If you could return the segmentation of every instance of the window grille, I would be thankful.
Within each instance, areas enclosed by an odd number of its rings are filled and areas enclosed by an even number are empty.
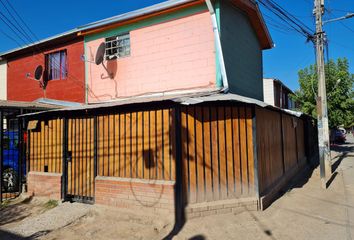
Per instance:
[[[107,60],[124,57],[129,56],[130,56],[130,37],[129,33],[112,37],[106,38],[105,42],[106,46],[106,50],[105,54]]]

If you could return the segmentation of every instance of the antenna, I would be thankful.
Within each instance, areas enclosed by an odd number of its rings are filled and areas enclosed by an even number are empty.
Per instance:
[[[81,60],[85,62],[94,63],[97,65],[103,64],[102,65],[104,69],[105,69],[109,76],[109,78],[113,79],[114,78],[114,74],[110,72],[104,64],[105,57],[106,45],[104,42],[102,42],[97,49],[94,62],[86,59],[85,55],[83,55],[81,56]]]
[[[35,80],[39,81],[43,74],[43,67],[40,65],[38,65],[35,70],[34,76]]]
[[[103,63],[106,47],[104,42],[102,42],[99,46],[96,53],[95,60],[96,65],[101,65],[99,64]]]
[[[31,79],[36,81],[40,81],[41,78],[43,74],[43,67],[40,65],[38,65],[35,70],[34,73],[34,77],[31,77],[31,73],[27,72],[29,73],[26,73],[26,78]]]
[[[26,78],[34,80],[39,82],[40,86],[44,91],[47,85],[47,81],[41,80],[41,79],[43,75],[43,67],[42,65],[38,65],[35,70],[34,73],[34,77],[31,77],[31,73],[26,73]]]

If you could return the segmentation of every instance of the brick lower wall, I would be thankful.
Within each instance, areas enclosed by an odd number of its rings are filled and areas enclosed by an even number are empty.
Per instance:
[[[258,200],[255,198],[240,198],[238,199],[233,199],[213,201],[209,202],[197,203],[191,204],[186,207],[186,215],[187,219],[189,219],[206,216],[210,215],[223,214],[232,213],[237,214],[246,211],[255,211],[259,210],[258,205]]]
[[[28,192],[30,195],[37,196],[43,196],[48,197],[52,199],[59,200],[61,199],[61,174],[54,173],[34,172],[29,172],[28,174],[27,185]]]
[[[174,209],[174,182],[170,181],[155,181],[136,179],[128,179],[112,177],[99,177],[96,178],[95,184],[95,203],[99,204],[125,208],[135,208],[149,210],[156,212],[173,213]]]

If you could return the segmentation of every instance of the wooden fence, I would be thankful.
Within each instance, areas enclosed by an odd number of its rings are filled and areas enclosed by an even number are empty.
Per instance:
[[[39,120],[37,128],[31,131],[28,137],[27,171],[47,172],[56,173],[62,173],[63,145],[63,120],[61,119],[50,119],[52,120],[40,121]]]
[[[124,112],[112,115],[103,115],[98,117],[98,176],[104,176],[145,179],[164,180],[175,180],[175,140],[174,109],[157,109],[147,111],[136,111]]]
[[[183,107],[181,111],[182,151],[184,189],[187,194],[187,198],[189,203],[217,200],[253,195],[254,191],[253,143],[252,120],[252,108],[243,106],[206,106],[202,107],[198,106]]]
[[[182,187],[186,203],[194,203],[244,197],[255,197],[264,195],[276,184],[290,172],[302,167],[306,161],[304,120],[281,111],[262,108],[247,104],[225,102],[219,103],[205,103],[192,106],[164,105],[160,107],[145,107],[121,110],[116,109],[86,113],[76,113],[74,117],[69,114],[65,115],[65,120],[51,117],[51,119],[39,118],[37,129],[29,131],[28,152],[29,171],[61,173],[65,169],[66,179],[66,190],[68,195],[94,198],[95,176],[176,181],[176,157],[180,156],[182,171]]]
[[[287,173],[303,165],[306,161],[304,140],[304,123],[303,119],[277,111],[256,107],[257,154],[259,181],[259,187],[260,195],[271,189],[271,187],[275,184]]]

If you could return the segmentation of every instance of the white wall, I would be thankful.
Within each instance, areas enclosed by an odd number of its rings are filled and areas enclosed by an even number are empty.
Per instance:
[[[6,100],[7,98],[7,62],[5,61],[0,61],[0,100]]]
[[[274,83],[273,79],[263,79],[263,80],[264,102],[274,106]]]

